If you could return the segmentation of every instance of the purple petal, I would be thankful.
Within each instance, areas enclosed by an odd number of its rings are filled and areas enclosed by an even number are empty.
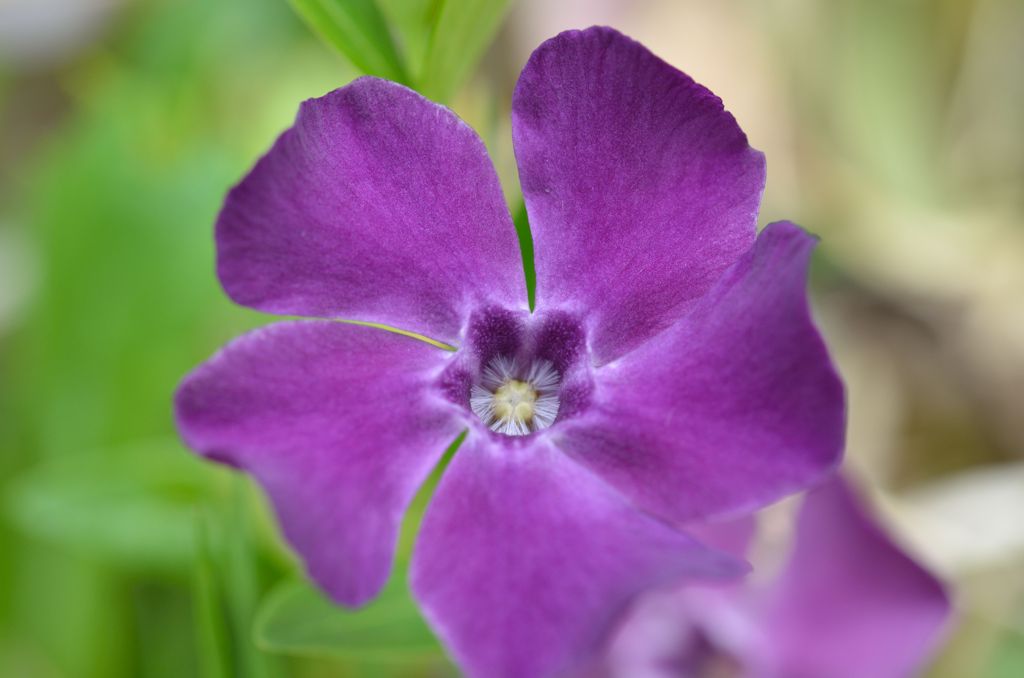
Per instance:
[[[337,317],[383,323],[419,332],[450,343],[456,340],[467,309],[487,302],[526,308],[526,292],[517,238],[496,175],[485,148],[475,133],[449,110],[398,84],[368,77],[301,105],[294,127],[286,131],[227,198],[217,224],[218,272],[226,292],[237,302],[263,311],[295,315]]]
[[[727,513],[748,512],[816,481],[837,465],[843,448],[845,421],[843,388],[811,319],[805,296],[806,269],[815,240],[790,223],[770,224],[751,249],[686,318],[622,359],[597,371],[592,405],[585,414],[564,423],[558,444],[646,509],[680,523]]]
[[[349,605],[363,604],[378,592],[388,574],[401,518],[415,491],[461,428],[447,403],[430,389],[448,354],[421,341],[370,328],[327,322],[308,321],[276,324],[237,339],[183,380],[176,397],[177,424],[186,443],[202,454],[246,470],[258,479],[274,504],[285,536],[304,560],[310,574],[336,601]]]
[[[632,596],[647,588],[687,578],[735,577],[746,569],[736,559],[706,549],[679,532],[633,509],[614,490],[543,441],[519,446],[497,445],[488,436],[470,437],[446,471],[425,518],[412,563],[412,588],[429,620],[468,675],[490,678],[528,678],[563,674],[598,649],[613,620]]]
[[[536,251],[537,305],[543,308],[565,306],[590,312],[592,346],[598,361],[610,361],[670,324],[706,292],[723,271],[748,249],[755,236],[756,216],[765,179],[764,156],[749,147],[744,134],[716,96],[632,40],[611,29],[601,27],[563,33],[538,47],[522,72],[513,98],[513,138]]]
[[[782,576],[771,592],[762,619],[766,653],[773,658],[754,675],[775,678],[864,678],[900,678],[918,671],[936,646],[950,611],[949,601],[941,584],[893,543],[863,509],[850,489],[839,478],[809,494],[799,514],[795,549]]]

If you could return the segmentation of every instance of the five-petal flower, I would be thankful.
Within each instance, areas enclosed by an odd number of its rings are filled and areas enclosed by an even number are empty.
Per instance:
[[[387,578],[402,512],[447,445],[463,429],[469,433],[445,472],[424,518],[411,569],[412,592],[460,666],[473,676],[548,676],[568,670],[597,649],[617,613],[638,592],[673,580],[735,577],[745,565],[696,542],[671,524],[760,507],[821,478],[838,463],[844,436],[844,391],[806,307],[805,278],[814,239],[789,223],[770,224],[755,241],[756,216],[765,178],[764,162],[714,94],[611,28],[562,33],[537,49],[523,71],[513,99],[513,138],[536,251],[537,310],[530,313],[516,235],[495,174],[479,137],[449,111],[394,83],[367,77],[302,105],[297,119],[227,198],[216,229],[219,279],[232,299],[262,311],[327,319],[277,324],[240,338],[187,377],[176,396],[177,422],[187,443],[202,454],[247,470],[266,488],[288,540],[303,558],[313,579],[341,604],[360,605],[373,597]],[[435,345],[373,328],[335,322],[331,318],[381,323],[431,337]]]

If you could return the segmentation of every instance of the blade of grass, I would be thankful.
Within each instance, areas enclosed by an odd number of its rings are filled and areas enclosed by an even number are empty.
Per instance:
[[[196,619],[195,627],[199,661],[200,675],[204,678],[227,678],[232,675],[230,668],[230,645],[223,601],[217,579],[215,560],[212,550],[208,516],[201,512],[196,519],[196,559],[193,576],[193,590]]]
[[[240,674],[252,678],[273,678],[280,674],[275,659],[261,650],[257,645],[251,631],[257,612],[261,595],[259,577],[256,568],[256,555],[251,537],[251,529],[248,498],[251,487],[247,478],[239,476],[232,479],[231,504],[225,534],[225,567],[223,573],[227,575],[224,587],[230,611],[236,660]]]
[[[525,203],[520,203],[519,207],[513,212],[513,219],[520,245],[528,296],[529,307],[531,311],[535,308],[536,286],[536,277],[534,257],[534,246]]]

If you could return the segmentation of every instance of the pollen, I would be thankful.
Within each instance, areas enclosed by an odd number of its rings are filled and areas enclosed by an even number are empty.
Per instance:
[[[470,401],[471,410],[492,430],[509,436],[523,436],[549,427],[556,419],[559,407],[558,389],[561,379],[550,362],[543,360],[533,362],[528,369],[521,369],[514,360],[498,357],[484,369],[478,384],[472,387]]]

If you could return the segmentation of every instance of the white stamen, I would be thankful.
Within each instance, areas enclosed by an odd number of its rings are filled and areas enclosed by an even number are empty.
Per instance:
[[[551,426],[557,417],[559,406],[558,389],[560,382],[559,375],[550,362],[544,360],[533,362],[525,373],[521,372],[514,361],[505,357],[499,357],[486,366],[481,376],[480,384],[471,386],[470,407],[490,429],[506,435],[522,436]]]

